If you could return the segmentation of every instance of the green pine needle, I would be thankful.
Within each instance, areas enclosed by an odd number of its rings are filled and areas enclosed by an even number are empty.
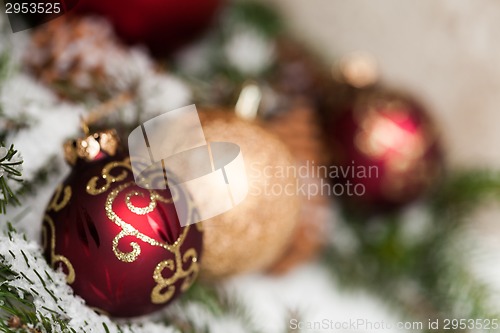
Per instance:
[[[21,204],[16,194],[11,187],[10,182],[15,182],[22,183],[22,165],[23,161],[20,157],[17,150],[14,149],[14,145],[11,145],[4,157],[0,155],[0,214],[5,214],[7,205],[10,204],[17,206]],[[6,149],[1,143],[0,148]]]
[[[251,1],[240,1],[234,3],[229,7],[230,13],[228,16],[234,22],[238,24],[243,23],[256,29],[270,38],[274,38],[283,31],[283,27],[284,25],[281,18],[272,7],[267,4]]]

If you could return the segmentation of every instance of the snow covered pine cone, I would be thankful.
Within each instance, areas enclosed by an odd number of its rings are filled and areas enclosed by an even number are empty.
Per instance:
[[[26,66],[30,72],[44,83],[50,85],[65,97],[74,97],[78,94],[89,93],[99,96],[107,96],[123,88],[122,79],[118,74],[123,74],[119,64],[128,57],[132,51],[128,49],[119,42],[108,22],[103,19],[92,17],[77,17],[66,15],[35,29],[26,53],[24,61]]]

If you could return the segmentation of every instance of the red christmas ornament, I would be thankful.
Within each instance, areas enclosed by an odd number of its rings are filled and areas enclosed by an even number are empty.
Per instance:
[[[104,16],[111,22],[117,33],[122,39],[131,44],[146,44],[154,54],[163,55],[172,52],[196,37],[210,25],[220,5],[221,0],[129,0],[125,1],[119,0],[82,0],[76,7],[76,12],[84,14],[90,14]]]
[[[343,197],[358,210],[362,208],[368,211],[397,208],[416,199],[432,186],[442,168],[443,156],[436,131],[427,113],[419,103],[404,95],[372,88],[357,91],[346,104],[337,110],[336,116],[332,118],[328,132],[331,153],[333,162],[329,170],[329,176],[334,182],[330,194]]]
[[[43,224],[44,255],[54,268],[63,270],[67,277],[67,281],[78,295],[82,297],[88,305],[112,316],[127,317],[142,315],[159,309],[173,300],[181,293],[190,287],[198,273],[202,244],[202,235],[199,223],[181,228],[173,202],[182,203],[183,209],[190,210],[189,215],[193,218],[196,213],[193,209],[188,194],[166,190],[149,190],[138,187],[134,181],[129,159],[116,154],[117,141],[113,132],[109,131],[89,136],[65,146],[67,159],[74,167],[71,173],[55,192],[47,208]]]

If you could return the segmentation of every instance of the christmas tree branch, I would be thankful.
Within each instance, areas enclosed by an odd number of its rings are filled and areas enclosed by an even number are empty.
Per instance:
[[[172,312],[170,316],[167,316],[167,322],[175,326],[183,332],[198,333],[212,332],[210,325],[204,323],[195,317],[191,318],[177,315],[181,312],[193,306],[200,308],[210,317],[215,320],[234,318],[247,333],[258,333],[262,332],[256,326],[254,320],[249,311],[242,301],[237,297],[220,286],[203,282],[197,282],[179,299],[178,304],[180,310]],[[193,319],[197,320],[194,323]]]
[[[0,143],[0,214],[6,213],[6,208],[9,203],[13,205],[20,205],[20,202],[14,190],[12,190],[10,182],[22,183],[22,165],[23,161],[17,150],[14,149],[14,145],[11,145],[10,148],[6,148],[3,144]]]
[[[470,212],[486,199],[500,196],[500,175],[494,172],[483,170],[474,170],[470,171],[460,171],[448,176],[448,178],[438,189],[434,194],[429,202],[429,204],[435,216],[446,216],[450,220],[462,221]]]
[[[474,277],[467,268],[466,252],[456,248],[457,239],[462,239],[462,226],[467,216],[486,199],[500,193],[500,176],[487,172],[471,171],[456,173],[448,177],[420,210],[427,211],[428,225],[422,233],[421,237],[405,237],[404,217],[400,214],[382,217],[374,221],[368,221],[356,216],[345,214],[344,219],[357,245],[353,251],[346,253],[333,245],[328,248],[324,258],[337,279],[345,286],[368,289],[394,306],[403,316],[427,322],[428,319],[441,318],[496,318],[497,314],[491,312],[486,304],[488,289]],[[467,301],[467,306],[463,306],[463,301]]]
[[[146,329],[142,330],[139,325],[124,325],[120,327],[105,316],[100,316],[84,305],[81,299],[76,298],[68,285],[66,285],[64,274],[60,272],[54,272],[46,263],[37,244],[28,241],[9,225],[9,229],[4,235],[0,235],[0,315],[0,330],[7,332],[16,332],[20,331],[29,332],[87,332],[94,331],[131,333],[136,332],[146,332]]]
[[[20,329],[25,329],[29,332],[40,332],[42,329],[47,332],[65,331],[67,332],[74,331],[69,328],[66,321],[59,317],[56,310],[45,307],[45,313],[36,310],[35,300],[38,296],[43,299],[44,293],[54,300],[58,300],[53,291],[47,287],[46,279],[51,282],[55,281],[51,277],[47,270],[43,269],[36,269],[32,263],[37,260],[35,256],[31,257],[34,247],[19,236],[9,223],[9,229],[6,234],[1,240],[3,245],[0,251],[0,313],[4,319],[0,323],[0,327],[6,332],[14,332]],[[24,266],[25,270],[14,269],[14,265],[18,266]]]

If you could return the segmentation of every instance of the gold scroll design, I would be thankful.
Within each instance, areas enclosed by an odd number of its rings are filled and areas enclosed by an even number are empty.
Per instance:
[[[113,210],[113,204],[117,197],[121,192],[134,185],[134,182],[129,182],[119,186],[115,189],[111,191],[107,198],[105,206],[106,213],[108,218],[122,229],[113,240],[112,248],[115,255],[120,261],[130,263],[135,261],[141,253],[141,247],[136,241],[129,242],[132,249],[130,252],[124,252],[119,249],[119,243],[124,237],[131,236],[149,245],[162,248],[174,255],[174,259],[164,260],[157,265],[153,273],[153,278],[157,284],[153,289],[151,293],[151,301],[155,304],[162,304],[167,302],[174,296],[176,289],[175,284],[178,280],[183,279],[180,289],[184,291],[189,288],[196,278],[199,272],[198,255],[194,248],[188,249],[185,253],[181,254],[181,247],[190,229],[189,225],[183,228],[182,234],[179,237],[173,244],[169,244],[158,241],[145,235],[119,217]],[[178,199],[179,194],[172,189],[172,198],[164,198],[157,192],[152,190],[148,190],[150,202],[146,207],[137,207],[132,204],[132,199],[135,195],[144,197],[145,193],[132,189],[125,194],[125,203],[130,211],[138,215],[146,215],[153,211],[156,207],[158,202],[171,203]],[[173,273],[171,277],[166,278],[162,275],[164,270],[168,270]],[[191,219],[192,209],[192,205],[190,202],[189,209],[189,214],[188,218]],[[191,265],[185,270],[182,265],[190,261]]]
[[[61,263],[65,265],[68,272],[66,278],[67,284],[72,284],[75,280],[75,271],[73,266],[67,257],[55,253],[56,241],[56,235],[55,224],[52,218],[45,213],[44,220],[44,224],[42,230],[43,247],[46,249],[49,246],[51,266],[55,267],[57,263]],[[69,203],[72,194],[71,187],[67,186],[63,188],[61,184],[56,190],[53,198],[49,204],[46,212],[52,211],[57,212],[64,208]],[[50,244],[48,240],[47,225],[50,229]]]
[[[96,176],[92,177],[87,184],[86,189],[87,193],[91,195],[98,195],[107,191],[113,183],[119,182],[125,180],[129,171],[132,172],[131,162],[129,156],[120,162],[118,161],[111,162],[105,165],[103,169],[100,177]],[[194,214],[196,214],[196,209],[190,195],[186,192],[186,201],[188,205],[187,209],[189,213],[188,220],[192,219]],[[166,175],[160,170],[155,169],[146,176],[151,183],[157,177],[158,177],[168,182],[166,179]],[[175,186],[170,186],[169,188],[172,194],[172,200],[174,201],[178,200],[179,195]],[[126,169],[116,176],[111,175],[111,171],[116,168],[122,168]],[[203,231],[202,223],[196,223],[196,227],[199,232]],[[100,181],[104,181],[104,185],[97,187],[97,183]],[[128,205],[129,209],[134,212],[130,206]],[[140,210],[141,208],[136,208]]]
[[[62,184],[57,187],[57,188],[54,195],[47,208],[47,211],[51,211],[58,212],[66,206],[71,198],[72,194],[72,191],[70,186],[65,186],[63,191],[63,186]],[[63,195],[61,199],[61,197],[62,193]]]
[[[103,193],[107,191],[113,183],[117,182],[122,181],[126,178],[128,174],[127,170],[131,171],[130,158],[127,158],[122,161],[117,161],[111,162],[106,164],[103,169],[100,177],[96,176],[92,177],[87,184],[86,189],[87,193],[91,195],[98,195]],[[111,175],[111,171],[116,168],[121,168],[119,167],[126,169],[116,176]],[[98,187],[97,184],[99,180],[104,180],[104,185]]]

